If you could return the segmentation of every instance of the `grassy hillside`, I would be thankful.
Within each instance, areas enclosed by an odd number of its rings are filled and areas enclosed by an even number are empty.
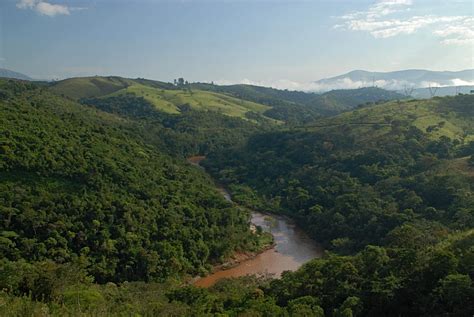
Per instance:
[[[154,105],[159,110],[169,113],[180,113],[180,108],[187,106],[195,110],[208,111],[215,111],[227,115],[236,117],[245,118],[247,112],[263,113],[271,107],[212,92],[196,90],[180,89],[171,90],[159,89],[139,84],[135,84],[126,88],[102,97],[103,98],[126,95],[131,94],[137,97],[142,97]]]
[[[306,128],[315,130],[330,129],[339,129],[344,125],[349,126],[352,131],[360,137],[367,139],[375,138],[386,133],[391,130],[393,126],[400,125],[408,125],[413,126],[425,133],[430,139],[439,139],[442,135],[465,144],[474,139],[474,127],[472,123],[473,109],[471,106],[472,100],[472,96],[464,95],[465,96],[436,98],[425,100],[394,101],[382,104],[362,108],[349,112],[343,113],[337,116],[317,121],[307,125]]]
[[[201,89],[230,94],[237,97],[272,106],[272,110],[268,110],[265,114],[284,115],[290,115],[284,110],[289,109],[298,114],[296,118],[301,122],[309,121],[318,117],[331,115],[350,110],[360,105],[385,101],[401,99],[405,99],[405,96],[396,92],[386,90],[375,87],[368,87],[356,89],[340,90],[335,90],[320,94],[308,92],[296,91],[280,90],[272,88],[247,85],[236,85],[222,86],[200,83],[202,84],[192,84],[192,86]]]
[[[51,89],[54,93],[78,100],[88,98],[105,98],[125,96],[141,97],[154,105],[157,110],[172,114],[179,114],[185,109],[190,108],[201,111],[213,111],[230,116],[249,119],[258,116],[275,119],[275,123],[282,122],[294,124],[310,122],[324,116],[332,115],[352,109],[361,104],[374,103],[383,100],[402,99],[403,95],[376,88],[364,88],[352,90],[344,90],[332,91],[321,95],[296,91],[280,90],[271,88],[246,85],[240,85],[222,86],[198,83],[185,85],[179,87],[168,83],[143,79],[129,79],[117,77],[97,77],[75,78],[68,79],[52,84]]]
[[[261,114],[272,107],[226,95],[207,91],[195,90],[188,87],[177,87],[173,85],[156,81],[141,79],[129,79],[118,77],[100,77],[96,77],[74,78],[68,79],[55,83],[50,87],[51,91],[59,95],[63,95],[78,100],[89,98],[105,98],[127,96],[141,97],[155,106],[157,110],[173,114],[178,114],[184,109],[189,108],[201,111],[214,111],[225,115],[242,118],[247,118],[250,113]]]

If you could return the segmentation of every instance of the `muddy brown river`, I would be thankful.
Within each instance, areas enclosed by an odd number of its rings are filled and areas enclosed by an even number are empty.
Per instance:
[[[283,271],[293,271],[299,268],[301,265],[314,258],[321,257],[323,253],[322,248],[304,232],[292,221],[285,217],[252,211],[251,223],[256,226],[260,226],[264,231],[269,232],[274,236],[275,243],[275,247],[265,251],[253,258],[243,261],[236,266],[229,269],[221,270],[199,279],[193,284],[197,286],[206,287],[211,286],[220,279],[225,278],[236,277],[248,275],[264,275],[269,274],[275,277],[279,277]],[[196,166],[205,157],[192,157],[187,160]],[[231,201],[231,197],[224,187],[218,186],[219,190],[227,200]]]

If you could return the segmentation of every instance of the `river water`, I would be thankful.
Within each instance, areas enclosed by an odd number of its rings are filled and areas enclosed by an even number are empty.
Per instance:
[[[285,217],[272,214],[264,214],[256,211],[252,211],[251,223],[256,226],[260,226],[265,231],[273,234],[275,242],[275,247],[265,251],[253,258],[243,261],[236,266],[229,269],[218,271],[207,276],[199,279],[193,284],[197,286],[206,287],[211,286],[220,279],[225,278],[249,275],[262,275],[269,274],[275,277],[279,277],[283,271],[293,271],[297,269],[306,262],[314,258],[321,257],[323,253],[323,249],[304,232],[291,220]],[[205,157],[192,157],[187,160],[196,166]],[[227,200],[231,201],[231,195],[222,187],[218,186],[219,190]]]

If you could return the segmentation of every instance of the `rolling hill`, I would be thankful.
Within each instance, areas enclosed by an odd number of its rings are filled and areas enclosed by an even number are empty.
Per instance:
[[[463,95],[455,97],[439,97],[427,100],[417,100],[393,101],[359,109],[322,120],[316,121],[306,126],[307,128],[312,127],[316,129],[334,129],[349,125],[354,132],[361,136],[365,136],[368,138],[376,137],[379,133],[384,133],[392,128],[394,125],[402,123],[406,125],[412,126],[426,133],[427,137],[434,139],[438,139],[443,136],[464,143],[474,140],[474,126],[471,119],[474,115],[474,107],[472,107],[472,101],[474,97],[469,95]]]
[[[200,89],[178,89],[156,82],[110,78],[53,84],[64,86],[53,93],[42,84],[13,80],[0,80],[0,303],[0,315],[100,315],[218,316],[324,316],[326,311],[335,316],[468,316],[472,308],[472,286],[474,179],[473,96],[465,95],[425,100],[403,100],[366,104],[340,114],[295,127],[242,119],[240,114],[225,115],[216,111],[202,111],[197,104],[179,107],[180,115],[162,108],[202,100],[210,105],[244,99],[231,94]],[[297,220],[306,231],[330,250],[322,259],[314,259],[295,272],[287,272],[279,279],[252,277],[219,281],[211,290],[189,286],[187,277],[205,273],[236,251],[259,250],[259,237],[249,231],[247,207],[281,213]],[[199,169],[186,164],[185,157],[197,154],[208,155],[203,165],[228,187],[241,207],[227,203],[216,190],[212,179]],[[356,90],[362,94],[353,100],[353,92],[341,91],[326,95],[339,104],[354,104],[367,99],[364,90]],[[249,112],[262,111],[253,100],[247,100]]]
[[[328,115],[332,115],[354,109],[358,106],[383,102],[393,100],[399,100],[406,99],[406,96],[396,92],[374,87],[364,87],[366,88],[332,90],[317,96],[305,104],[311,107],[316,108],[322,113]]]
[[[242,118],[246,118],[249,112],[261,114],[272,107],[222,94],[206,91],[190,89],[190,87],[178,87],[171,84],[161,82],[142,79],[129,79],[118,77],[86,77],[84,78],[73,78],[64,80],[53,84],[50,89],[56,94],[63,95],[78,100],[83,100],[89,98],[98,98],[103,99],[126,96],[144,99],[151,104],[158,110],[167,113],[174,114],[178,114],[182,112],[183,108],[190,108],[195,110],[208,111],[215,111],[230,116]]]
[[[142,98],[151,104],[158,110],[166,113],[177,114],[188,108],[201,111],[214,111],[230,116],[247,119],[257,116],[275,120],[275,122],[299,123],[310,122],[322,116],[333,115],[354,108],[360,104],[373,103],[385,100],[402,99],[403,95],[377,88],[366,88],[350,90],[336,90],[321,94],[282,90],[248,85],[240,85],[222,86],[199,83],[180,86],[162,82],[142,79],[130,79],[118,77],[99,77],[72,78],[53,83],[50,88],[56,94],[69,97],[75,100],[83,100],[93,98],[103,99],[126,96],[138,98]]]
[[[230,94],[238,98],[245,99],[272,106],[272,110],[268,110],[267,113],[274,113],[282,115],[288,114],[285,110],[303,106],[307,113],[302,113],[303,118],[306,117],[308,122],[320,116],[332,115],[352,109],[362,104],[407,98],[403,94],[374,87],[361,88],[357,89],[346,89],[334,90],[321,94],[308,92],[296,91],[280,90],[272,88],[247,85],[238,85],[222,86],[206,84],[193,84],[196,88]]]

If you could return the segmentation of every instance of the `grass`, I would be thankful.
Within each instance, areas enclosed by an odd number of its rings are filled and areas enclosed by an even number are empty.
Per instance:
[[[159,89],[139,84],[135,84],[115,92],[104,97],[115,96],[119,96],[127,94],[132,94],[139,97],[142,97],[154,105],[158,110],[170,113],[180,113],[179,106],[187,104],[193,109],[207,111],[207,110],[220,112],[220,113],[231,116],[245,118],[245,114],[250,111],[261,113],[271,108],[271,107],[247,101],[242,100],[229,96],[212,92],[196,90],[173,90]]]
[[[267,110],[272,107],[240,99],[224,94],[200,90],[166,89],[153,84],[154,82],[148,83],[144,81],[114,77],[100,77],[71,78],[53,84],[50,88],[54,93],[76,99],[95,97],[103,98],[121,96],[129,94],[143,98],[155,106],[157,110],[172,114],[180,114],[180,106],[187,105],[196,110],[207,111],[215,111],[225,115],[247,119],[246,113],[251,112],[263,114]],[[276,123],[280,122],[272,119]]]
[[[338,129],[343,125],[350,125],[353,130],[357,130],[358,134],[369,140],[379,136],[390,131],[392,125],[397,121],[401,121],[408,122],[424,132],[428,133],[429,137],[433,139],[438,139],[442,136],[444,136],[466,142],[474,140],[473,123],[472,117],[457,115],[452,112],[447,113],[438,110],[438,100],[433,99],[429,100],[412,100],[400,102],[394,101],[355,110],[338,115],[334,117],[321,120],[307,126],[305,129],[315,129],[313,130],[332,128]]]

